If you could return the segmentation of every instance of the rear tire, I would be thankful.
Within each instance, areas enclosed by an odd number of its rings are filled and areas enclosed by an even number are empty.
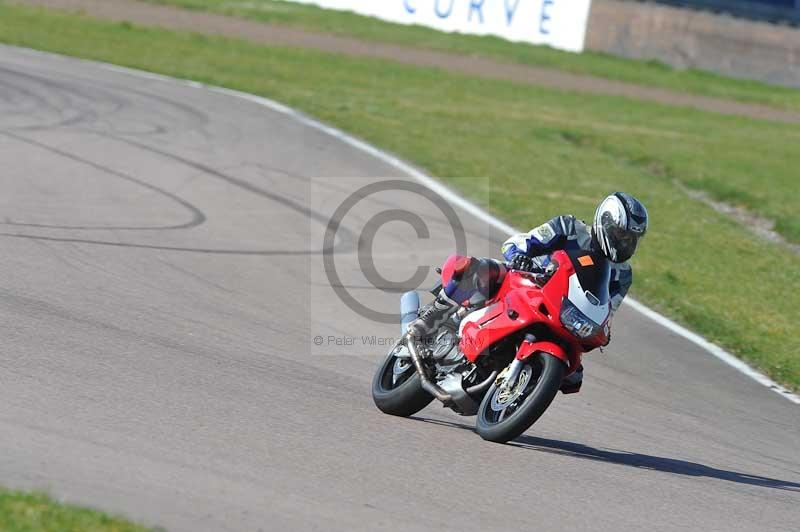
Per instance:
[[[537,421],[549,406],[559,390],[566,370],[565,365],[561,360],[548,353],[538,352],[527,359],[527,364],[531,369],[531,376],[538,375],[538,379],[534,381],[532,376],[519,400],[523,402],[507,417],[496,420],[497,411],[492,408],[492,402],[497,392],[497,386],[493,385],[487,392],[482,401],[478,411],[476,423],[476,430],[483,439],[494,442],[504,443],[518,437]]]
[[[398,359],[391,353],[382,363],[375,374],[372,383],[372,395],[375,405],[383,412],[390,415],[405,417],[411,416],[426,407],[435,398],[422,389],[420,377],[412,365],[405,371],[412,372],[401,382],[393,384],[393,369]]]

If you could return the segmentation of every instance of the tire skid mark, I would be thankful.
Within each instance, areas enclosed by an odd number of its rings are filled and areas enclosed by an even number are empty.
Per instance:
[[[20,135],[0,130],[0,135],[37,147],[67,159],[77,162],[159,194],[178,204],[191,213],[191,219],[184,223],[168,226],[77,226],[57,224],[41,224],[17,222],[2,222],[1,225],[72,230],[134,230],[138,231],[159,230],[173,230],[186,229],[199,226],[207,220],[206,215],[197,207],[185,200],[161,188],[126,174],[76,155]]]
[[[182,130],[199,130],[207,140],[210,135],[203,128],[211,121],[207,114],[187,104],[128,87],[118,87],[103,82],[103,90],[54,81],[39,75],[26,73],[0,66],[0,74],[6,74],[0,81],[47,113],[58,113],[63,116],[69,110],[75,111],[76,115],[54,123],[15,127],[0,131],[1,135],[42,149],[144,188],[171,200],[191,212],[191,219],[184,223],[166,226],[103,226],[25,223],[6,220],[0,224],[9,227],[88,231],[158,231],[191,229],[208,222],[206,214],[199,208],[178,195],[112,168],[19,134],[20,131],[42,131],[71,127],[78,131],[103,137],[127,144],[197,170],[203,175],[215,178],[291,209],[305,217],[322,224],[328,224],[326,217],[286,197],[276,194],[206,165],[133,140],[129,136],[150,135],[169,132],[165,125],[151,124],[151,131],[133,133],[122,131],[110,120],[102,120],[111,131],[99,129],[88,124],[100,124],[99,118],[133,106],[130,100],[119,97],[115,93],[128,93],[178,110],[191,124]],[[135,243],[87,238],[0,232],[0,236],[49,242],[59,242],[224,255],[275,256],[299,256],[318,255],[330,250],[274,249],[223,249]],[[335,246],[335,252],[345,252],[355,248],[353,232],[345,228]],[[73,105],[76,101],[85,102],[104,102],[111,105],[111,109],[103,113]],[[8,81],[13,77],[28,81],[31,87]],[[55,103],[31,86],[40,86],[46,90]],[[289,175],[285,170],[270,168],[274,172]],[[291,178],[304,179],[301,175]]]
[[[55,105],[44,97],[33,92],[28,88],[18,88],[27,96],[44,103],[44,106],[63,116],[65,110],[72,110],[78,113],[76,116],[65,118],[54,123],[19,127],[13,129],[22,130],[35,130],[50,129],[75,125],[96,120],[99,116],[96,110],[85,106],[71,106],[72,100],[83,101],[96,106],[98,101],[109,104],[112,108],[104,113],[113,113],[127,105],[124,100],[109,94],[87,95],[76,88],[62,82],[58,82],[35,75],[0,66],[0,74],[4,75],[4,83],[8,83],[8,76],[15,77],[43,87],[48,91],[48,95],[61,101],[62,105]]]

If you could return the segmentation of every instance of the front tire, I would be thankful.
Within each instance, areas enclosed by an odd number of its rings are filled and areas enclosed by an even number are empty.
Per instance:
[[[409,360],[401,359],[390,353],[375,373],[372,384],[372,395],[375,405],[383,412],[390,415],[405,417],[411,416],[426,407],[435,398],[422,389],[420,377]],[[409,365],[402,371],[404,360]],[[403,372],[398,375],[398,370]]]
[[[525,378],[521,391],[516,388],[511,392],[499,390],[496,384],[492,385],[482,400],[477,416],[476,430],[483,439],[494,442],[504,443],[518,437],[537,421],[549,406],[559,390],[566,370],[565,365],[561,360],[548,353],[538,352],[527,359],[518,379],[516,387]]]

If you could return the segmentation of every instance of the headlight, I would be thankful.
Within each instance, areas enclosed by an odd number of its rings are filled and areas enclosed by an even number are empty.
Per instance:
[[[561,322],[565,328],[578,337],[582,339],[587,339],[593,337],[600,331],[601,327],[583,314],[572,302],[565,298],[563,301],[561,314],[560,316]]]

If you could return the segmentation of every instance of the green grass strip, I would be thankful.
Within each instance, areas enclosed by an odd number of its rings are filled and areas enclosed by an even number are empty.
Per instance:
[[[421,26],[410,26],[390,23],[348,12],[325,10],[312,5],[299,4],[276,0],[142,0],[157,4],[164,4],[240,17],[263,22],[331,33],[370,41],[405,45],[434,50],[490,57],[506,62],[512,62],[567,71],[637,84],[778,107],[800,110],[800,91],[790,88],[773,86],[755,81],[734,79],[708,72],[692,69],[675,69],[661,62],[625,59],[598,52],[571,53],[557,50],[549,47],[510,42],[496,37],[453,34],[447,34]]]
[[[6,532],[156,532],[117,517],[113,517],[98,511],[55,503],[48,495],[40,493],[27,493],[0,489],[0,530]]]

